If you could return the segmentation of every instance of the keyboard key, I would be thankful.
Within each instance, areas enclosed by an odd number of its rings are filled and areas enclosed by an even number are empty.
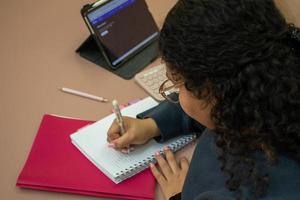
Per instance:
[[[153,85],[153,81],[148,81],[147,80],[146,85],[151,86]]]
[[[152,96],[157,100],[161,101],[165,99],[159,94],[159,88],[162,83],[167,79],[166,74],[165,65],[159,65],[145,71],[138,73],[135,77],[136,82]]]

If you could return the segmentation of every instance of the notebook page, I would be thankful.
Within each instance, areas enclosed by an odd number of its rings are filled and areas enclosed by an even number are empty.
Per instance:
[[[72,140],[76,145],[79,148],[88,156],[91,161],[99,167],[104,168],[112,174],[114,174],[119,165],[120,160],[116,159],[125,155],[119,152],[118,152],[111,148],[109,148],[106,140],[107,136],[107,132],[111,124],[115,118],[115,114],[113,113],[89,126],[83,128],[79,130],[75,133],[70,136]],[[137,117],[136,115],[159,104],[151,97],[148,97],[126,108],[121,111],[123,116]],[[126,158],[127,162],[131,162],[130,158]],[[111,164],[114,163],[115,167]],[[139,152],[143,150],[137,150]],[[151,143],[148,144],[151,145]]]
[[[129,154],[124,154],[112,148],[109,148],[106,140],[107,136],[107,132],[111,124],[115,118],[115,114],[111,114],[101,120],[79,130],[70,136],[74,145],[95,165],[112,180],[116,183],[118,183],[135,174],[141,171],[147,167],[149,162],[154,159],[155,152],[159,151],[163,152],[163,146],[168,145],[171,149],[175,151],[183,147],[194,139],[193,135],[185,136],[181,136],[167,141],[161,144],[152,139],[143,145],[136,146],[134,151]],[[157,105],[158,103],[150,97],[141,101],[126,108],[121,111],[124,116],[134,117],[138,114]]]
[[[163,147],[167,145],[169,145],[177,141],[179,137],[178,138],[174,138],[164,143],[158,143],[154,140],[152,139],[148,142],[147,143],[142,145],[136,146],[134,151],[133,151],[129,154],[124,154],[120,152],[113,149],[106,147],[104,147],[100,150],[105,154],[107,154],[101,159],[103,159],[99,165],[100,165],[106,170],[114,177],[116,177],[124,172],[139,166],[140,165],[149,163],[147,162],[152,159],[157,151],[163,151]]]

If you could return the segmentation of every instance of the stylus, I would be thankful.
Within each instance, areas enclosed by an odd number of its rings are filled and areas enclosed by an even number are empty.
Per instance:
[[[119,126],[121,134],[123,135],[125,133],[125,129],[122,115],[120,110],[119,105],[117,101],[118,100],[113,100],[112,103],[115,113],[116,117],[116,120]]]
[[[108,98],[107,100],[106,98],[97,96],[83,92],[68,88],[64,87],[60,89],[62,90],[61,91],[71,94],[87,98],[97,101],[104,102],[108,102]]]
[[[126,132],[124,123],[122,115],[120,109],[119,105],[117,101],[118,100],[113,100],[112,103],[116,117],[116,120],[120,129],[121,136],[122,135],[126,133],[124,132]],[[122,153],[123,151],[123,153],[127,154],[134,150],[134,147],[129,147],[128,145],[128,147],[121,150]]]

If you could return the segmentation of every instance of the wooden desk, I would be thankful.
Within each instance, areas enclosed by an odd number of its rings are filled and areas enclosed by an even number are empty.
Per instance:
[[[79,57],[74,51],[89,34],[79,13],[81,6],[90,1],[84,0],[59,0],[45,1],[31,0],[23,1],[11,0],[0,2],[0,23],[1,27],[0,48],[0,89],[1,93],[0,104],[0,151],[1,157],[0,174],[0,198],[9,200],[60,199],[80,199],[84,200],[97,198],[93,197],[22,189],[15,187],[17,177],[27,157],[41,119],[44,113],[50,113],[85,119],[96,120],[108,114],[111,109],[111,105],[92,101],[63,93],[57,89],[64,86],[104,96],[109,99],[117,98],[121,104],[133,99],[147,97],[146,93],[135,84],[133,80],[124,80],[93,64]],[[176,1],[172,0],[147,0],[150,9],[157,23],[161,26],[165,16],[168,11]],[[290,21],[295,21],[296,18],[300,19],[300,0],[278,0],[280,5]],[[161,192],[157,190],[157,199],[162,199]],[[158,61],[150,66],[160,63]]]

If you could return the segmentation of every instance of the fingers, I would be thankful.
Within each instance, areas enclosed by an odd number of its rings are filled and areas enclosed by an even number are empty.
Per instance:
[[[166,159],[171,169],[172,169],[173,173],[177,173],[179,171],[179,167],[177,163],[174,155],[172,151],[167,147],[164,148],[164,149],[166,157]]]
[[[117,149],[128,148],[132,141],[132,138],[126,131],[125,134],[112,141],[112,142]]]
[[[159,184],[159,185],[163,186],[161,185],[165,185],[166,181],[165,177],[164,177],[154,164],[150,163],[150,169],[152,173],[156,179]]]
[[[108,146],[122,151],[124,153],[129,153],[129,151],[128,134],[121,135],[120,132],[120,127],[117,122],[118,121],[114,120],[111,126],[108,131],[107,136],[107,140],[109,144]]]
[[[160,186],[164,195],[166,199],[170,199],[170,197],[182,191],[182,189],[185,179],[187,172],[187,171],[189,164],[186,158],[181,159],[180,164],[177,163],[175,159],[174,155],[170,149],[166,148],[164,148],[166,159],[165,159],[158,153],[154,154],[156,155],[156,159],[159,166],[160,167],[156,167],[153,163],[150,163],[150,169],[155,178]],[[174,170],[173,172],[171,171]]]
[[[127,154],[128,153],[134,150],[134,149],[131,145],[134,139],[134,137],[132,133],[130,133],[130,130],[129,130],[123,134],[121,134],[119,124],[118,124],[116,119],[115,119],[112,124],[107,133],[107,136],[108,146]],[[126,121],[128,124],[128,120],[131,120],[127,117],[124,117],[125,127],[126,125]]]
[[[167,147],[164,148],[166,159],[164,159],[158,152],[154,155],[156,155],[156,159],[162,173],[166,178],[166,179],[173,174],[175,174],[181,171],[187,172],[189,167],[189,163],[187,159],[185,158],[181,158],[179,164],[178,163],[175,158],[174,153]]]
[[[180,161],[180,166],[183,171],[187,172],[189,167],[189,161],[185,158],[181,158]]]
[[[158,163],[162,173],[166,178],[170,177],[173,173],[167,161],[161,156],[159,152],[158,152],[154,155],[156,155],[156,159]]]
[[[120,129],[116,121],[117,120],[114,120],[107,133],[107,141],[110,143],[114,140],[120,137]]]

